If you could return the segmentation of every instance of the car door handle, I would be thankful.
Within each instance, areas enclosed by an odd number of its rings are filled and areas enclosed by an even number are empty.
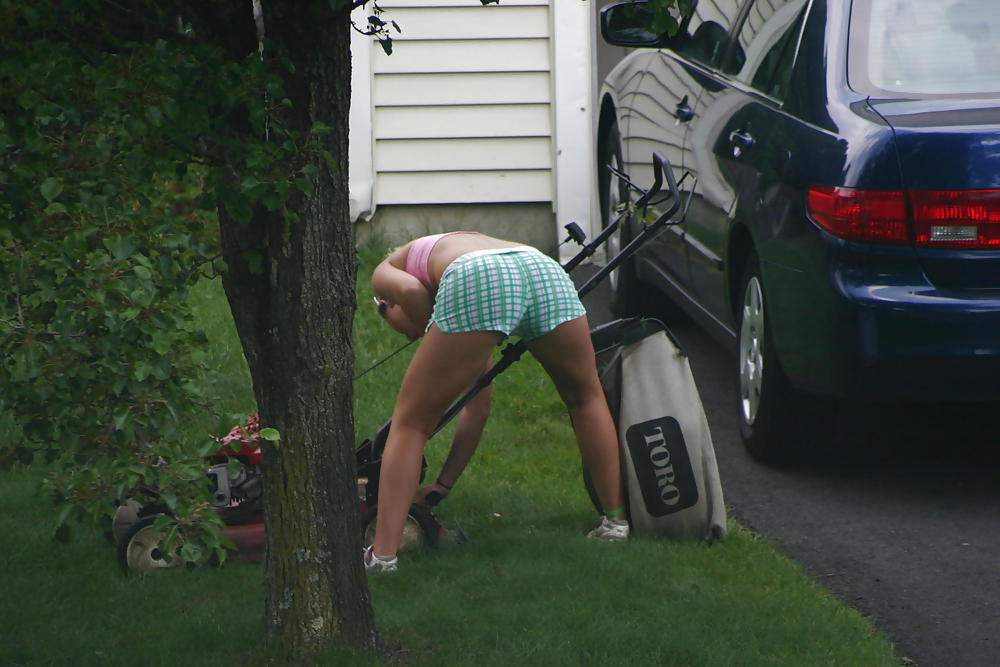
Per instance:
[[[693,118],[694,113],[688,102],[688,97],[685,95],[676,105],[674,115],[678,122],[688,122]]]
[[[729,140],[733,147],[733,156],[738,157],[745,151],[753,147],[755,141],[751,134],[745,131],[737,130],[730,133]]]

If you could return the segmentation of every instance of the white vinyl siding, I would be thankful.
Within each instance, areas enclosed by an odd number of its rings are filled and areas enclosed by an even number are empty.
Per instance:
[[[387,107],[377,108],[375,114],[376,135],[378,140],[390,139],[399,140],[408,138],[427,139],[436,137],[453,139],[461,138],[537,136],[550,136],[551,120],[548,105],[490,105],[484,106]]]
[[[536,38],[547,39],[549,35],[549,25],[547,5],[537,2],[522,6],[514,6],[505,1],[493,6],[482,6],[479,2],[447,7],[433,0],[421,4],[415,3],[407,8],[398,3],[379,3],[387,12],[384,17],[396,21],[401,30],[400,34],[393,31],[393,36],[403,39],[438,40],[454,40],[513,39]]]
[[[550,170],[506,170],[502,171],[409,172],[389,172],[380,175],[378,186],[380,196],[390,201],[408,201],[418,195],[421,203],[459,203],[464,202],[515,203],[529,201],[549,201],[551,197]]]
[[[383,107],[390,106],[480,105],[491,104],[548,104],[551,96],[551,83],[549,72],[495,72],[489,73],[381,74],[373,91],[375,105]]]
[[[381,141],[376,148],[376,159],[381,163],[394,165],[403,172],[467,170],[490,170],[492,164],[514,165],[518,169],[544,170],[551,168],[551,148],[548,138],[519,138],[443,139],[391,141]]]
[[[386,55],[377,46],[372,59],[373,80],[372,89],[376,204],[414,204],[520,202],[547,202],[553,200],[553,134],[550,6],[543,0],[505,0],[499,5],[483,5],[477,0],[388,0],[378,3],[385,11],[381,19],[398,23],[402,32],[393,34],[393,55]]]

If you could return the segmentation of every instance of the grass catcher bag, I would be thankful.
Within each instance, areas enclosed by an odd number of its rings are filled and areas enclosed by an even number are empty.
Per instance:
[[[592,332],[602,384],[618,429],[628,514],[634,534],[684,538],[723,539],[726,534],[726,516],[720,479],[709,427],[687,357],[662,323],[656,320],[632,318],[611,323]],[[591,496],[597,506],[596,495],[591,490]]]

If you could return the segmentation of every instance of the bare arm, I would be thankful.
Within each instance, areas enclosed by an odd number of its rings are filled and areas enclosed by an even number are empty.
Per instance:
[[[372,284],[376,295],[387,302],[390,307],[398,306],[411,326],[419,330],[421,334],[425,330],[433,311],[433,297],[418,279],[404,270],[407,245],[395,250],[375,268],[372,278]],[[390,324],[399,331],[396,327],[390,319]]]

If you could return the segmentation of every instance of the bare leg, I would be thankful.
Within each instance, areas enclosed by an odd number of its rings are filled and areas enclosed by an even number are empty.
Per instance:
[[[433,324],[424,337],[405,374],[392,416],[392,422],[382,460],[374,553],[379,556],[392,556],[398,550],[405,521],[418,484],[423,451],[427,439],[450,404],[478,378],[500,337],[497,332],[443,333]]]
[[[569,411],[581,455],[594,483],[596,493],[604,510],[611,511],[624,506],[617,432],[600,383],[587,318],[584,316],[562,324],[548,334],[528,341],[527,346],[549,374]]]

